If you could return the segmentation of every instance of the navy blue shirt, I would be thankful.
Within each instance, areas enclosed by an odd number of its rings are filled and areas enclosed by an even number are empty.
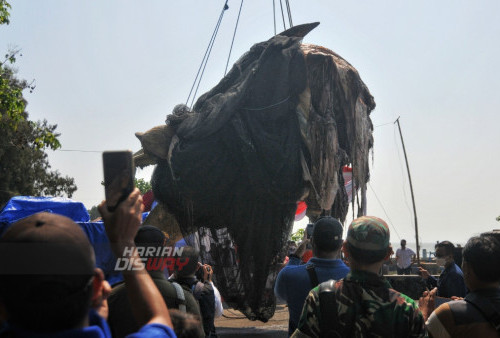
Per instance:
[[[324,259],[313,257],[309,260],[307,264],[300,265],[300,259],[291,256],[288,264],[279,272],[274,289],[275,295],[279,298],[287,302],[289,313],[289,334],[291,335],[295,330],[298,324],[299,320],[305,300],[309,292],[312,288],[310,279],[306,268],[309,263],[314,264],[319,283],[332,279],[338,280],[344,278],[349,271],[349,267],[347,267],[341,259]]]
[[[431,276],[427,280],[431,287],[438,287],[437,296],[441,297],[450,298],[453,296],[461,297],[465,297],[467,290],[464,279],[462,270],[454,263],[453,264],[445,268],[437,281],[435,277]]]

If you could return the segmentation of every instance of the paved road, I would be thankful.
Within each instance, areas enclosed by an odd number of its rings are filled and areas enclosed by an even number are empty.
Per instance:
[[[261,338],[268,337],[287,337],[288,327],[288,310],[285,305],[277,305],[275,315],[266,323],[259,321],[251,321],[245,318],[243,314],[236,310],[228,309],[224,310],[223,316],[215,320],[215,324],[218,335],[222,337],[257,337]]]

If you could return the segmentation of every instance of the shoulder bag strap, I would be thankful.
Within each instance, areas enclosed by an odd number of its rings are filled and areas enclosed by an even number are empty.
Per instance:
[[[316,271],[315,270],[315,265],[312,263],[308,263],[310,264],[307,264],[306,268],[309,275],[311,285],[311,289],[319,285],[319,282]]]

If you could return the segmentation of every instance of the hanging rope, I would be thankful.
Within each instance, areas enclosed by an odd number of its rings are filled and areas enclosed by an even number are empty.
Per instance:
[[[188,103],[195,85],[196,89],[191,102],[191,108],[195,98],[204,73],[205,68],[207,63],[216,37],[224,14],[229,7],[227,4],[229,0],[226,0],[222,10],[211,38],[199,68],[192,86],[185,104],[188,105]],[[198,84],[195,84],[198,80]],[[201,70],[201,75],[200,73]]]
[[[242,109],[250,111],[259,111],[269,109],[277,106],[283,103],[284,103],[290,99],[290,96],[289,96],[284,99],[278,102],[265,107],[253,108],[242,108]]]
[[[280,6],[281,12],[283,23],[283,30],[286,30],[285,20],[283,8],[282,0],[280,0]]]
[[[276,21],[275,6],[275,0],[273,0],[273,14],[274,30],[274,35],[276,35]]]
[[[291,10],[289,2],[289,0],[286,0],[287,11],[289,20],[289,27],[293,27],[292,17],[291,14]]]
[[[224,77],[226,75],[228,66],[230,59],[231,54],[234,42],[234,41],[238,26],[241,12],[244,0],[241,0],[241,2],[237,19],[234,31],[232,40],[228,57],[224,73]]]

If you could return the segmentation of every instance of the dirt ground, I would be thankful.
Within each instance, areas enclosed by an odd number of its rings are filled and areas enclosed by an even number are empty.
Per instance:
[[[222,317],[216,319],[215,324],[218,335],[222,337],[261,337],[288,337],[288,310],[285,304],[278,304],[274,316],[266,323],[259,321],[251,321],[245,318],[241,312],[231,309],[225,309]]]

